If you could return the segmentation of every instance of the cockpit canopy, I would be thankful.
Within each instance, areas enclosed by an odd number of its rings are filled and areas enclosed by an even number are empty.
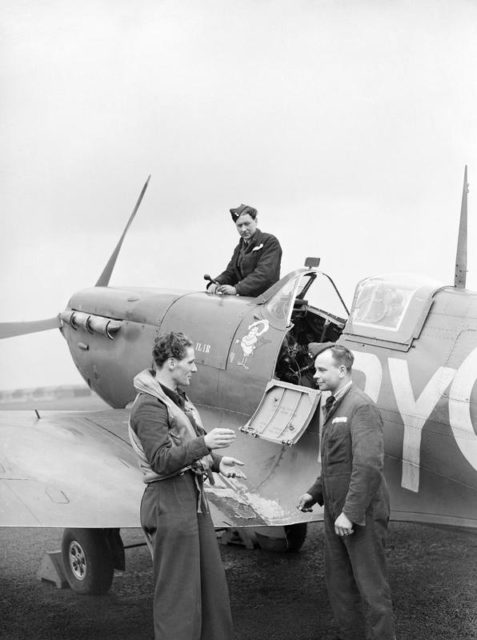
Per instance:
[[[357,340],[372,343],[392,343],[395,348],[408,349],[414,339],[418,337],[433,302],[435,292],[442,287],[441,283],[427,277],[410,274],[388,274],[367,278],[359,282],[356,288],[351,311],[349,319],[343,332],[351,341],[355,336]]]

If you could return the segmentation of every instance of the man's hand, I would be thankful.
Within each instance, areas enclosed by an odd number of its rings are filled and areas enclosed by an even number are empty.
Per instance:
[[[222,284],[224,285],[219,285],[216,290],[216,294],[217,293],[225,295],[236,295],[237,293],[235,287],[231,286],[232,285]]]
[[[220,462],[219,469],[221,474],[228,478],[240,478],[247,479],[243,472],[239,470],[234,468],[236,465],[243,466],[244,464],[243,462],[237,459],[230,457],[224,456]]]
[[[218,285],[215,283],[211,283],[207,288],[207,293],[213,294],[217,293]]]
[[[236,434],[232,429],[222,428],[215,428],[204,436],[204,441],[207,447],[212,450],[216,449],[229,447],[236,438]]]
[[[336,535],[341,536],[346,536],[350,535],[354,533],[353,528],[353,524],[347,517],[344,513],[341,513],[335,521],[335,531]]]
[[[308,493],[304,493],[299,499],[298,506],[297,504],[297,509],[298,509],[304,512],[310,512],[312,511],[312,507],[315,503],[315,501],[312,496]]]

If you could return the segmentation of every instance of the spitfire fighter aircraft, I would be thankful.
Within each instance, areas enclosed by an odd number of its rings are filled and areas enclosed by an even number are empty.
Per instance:
[[[339,341],[355,354],[354,379],[379,405],[385,422],[385,471],[391,494],[392,519],[477,529],[477,389],[477,294],[465,289],[465,225],[467,213],[467,171],[464,181],[455,286],[443,286],[426,278],[401,275],[374,276],[358,283],[350,313],[330,277],[318,270],[318,259],[307,259],[306,266],[288,274],[257,298],[222,296],[194,291],[109,287],[109,282],[124,236],[136,213],[147,186],[147,181],[120,240],[96,285],[74,294],[60,315],[44,321],[0,324],[1,338],[56,328],[63,334],[75,364],[88,385],[113,408],[107,411],[86,413],[0,412],[0,526],[52,526],[64,528],[63,557],[68,583],[80,593],[102,592],[110,587],[114,568],[124,568],[124,553],[119,528],[139,526],[139,504],[143,489],[142,479],[127,436],[128,406],[134,398],[133,376],[150,365],[153,342],[158,334],[177,329],[194,338],[198,373],[188,393],[209,429],[225,425],[239,434],[230,452],[247,463],[247,480],[219,478],[207,491],[216,528],[282,527],[290,549],[298,549],[304,539],[307,521],[322,519],[319,507],[312,515],[296,510],[297,496],[313,481],[319,470],[318,393],[313,384],[313,361],[307,350],[310,342]],[[331,283],[344,308],[344,319],[323,310],[314,291],[319,282]]]

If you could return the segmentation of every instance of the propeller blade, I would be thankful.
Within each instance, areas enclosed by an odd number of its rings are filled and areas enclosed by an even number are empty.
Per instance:
[[[138,199],[126,226],[117,245],[97,282],[95,286],[107,287],[108,285],[118,256],[125,236],[136,214],[148,185],[151,176],[149,175],[142,189]]]
[[[55,317],[47,319],[35,321],[15,322],[4,322],[0,323],[0,339],[9,338],[53,329],[61,326],[60,317],[56,316]]]

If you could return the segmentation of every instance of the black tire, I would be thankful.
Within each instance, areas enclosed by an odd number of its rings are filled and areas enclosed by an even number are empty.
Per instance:
[[[296,523],[298,524],[288,525],[284,527],[285,531],[285,535],[287,544],[287,552],[298,552],[301,548],[305,541],[307,533],[307,523]]]
[[[72,590],[79,594],[85,595],[90,594],[103,594],[108,591],[112,583],[114,570],[112,553],[104,531],[100,529],[64,529],[62,544],[62,554],[65,576]]]

